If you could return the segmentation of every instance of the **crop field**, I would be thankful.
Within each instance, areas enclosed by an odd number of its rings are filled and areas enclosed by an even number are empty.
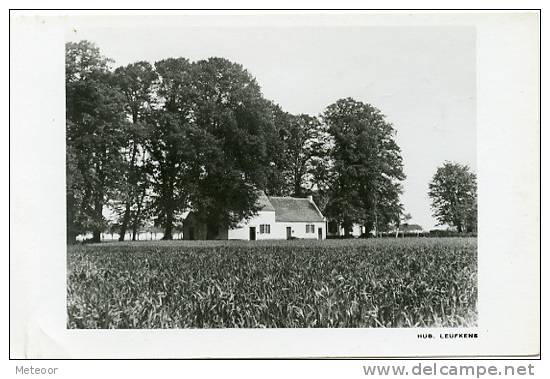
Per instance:
[[[473,238],[390,238],[386,239],[310,241],[187,241],[108,243],[68,247],[67,302],[69,328],[234,328],[343,327],[440,327],[475,326],[477,322],[477,240]]]

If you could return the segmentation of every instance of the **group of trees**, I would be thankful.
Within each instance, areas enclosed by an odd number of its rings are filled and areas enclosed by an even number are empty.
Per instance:
[[[259,86],[251,75],[239,65],[219,58],[190,62],[184,58],[168,58],[154,63],[138,62],[111,71],[109,59],[103,57],[97,47],[86,41],[66,44],[67,135],[67,218],[69,242],[79,234],[91,230],[94,241],[99,241],[101,232],[107,228],[103,210],[107,207],[114,211],[122,240],[130,228],[134,237],[141,224],[150,218],[163,227],[165,238],[171,238],[175,222],[184,209],[197,210],[211,227],[223,224],[229,225],[255,213],[256,189],[267,187],[266,167],[270,165],[270,142],[276,138],[269,110],[272,105],[262,97]]]
[[[67,242],[74,242],[77,235],[91,232],[93,241],[99,241],[102,230],[116,229],[123,240],[129,231],[134,239],[144,223],[152,223],[163,230],[165,239],[170,239],[184,211],[194,211],[204,219],[210,235],[214,235],[219,226],[231,226],[255,213],[258,189],[270,195],[297,196],[312,195],[328,217],[349,229],[353,223],[361,223],[369,231],[382,231],[399,224],[404,209],[398,199],[402,191],[401,181],[405,178],[400,150],[394,140],[395,130],[378,109],[350,98],[342,99],[331,105],[318,117],[303,114],[292,115],[264,97],[254,77],[240,65],[219,57],[192,62],[184,58],[170,58],[151,63],[142,61],[112,70],[110,60],[102,55],[95,45],[87,41],[66,44]],[[114,220],[106,220],[105,209],[110,210]]]

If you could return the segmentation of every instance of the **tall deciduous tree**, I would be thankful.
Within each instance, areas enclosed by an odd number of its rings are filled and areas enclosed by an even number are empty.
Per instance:
[[[343,224],[347,234],[352,223],[360,223],[364,225],[367,232],[383,230],[401,214],[402,208],[398,198],[402,192],[401,181],[405,179],[400,149],[394,140],[395,130],[380,111],[371,105],[346,97],[329,106],[323,114],[323,119],[333,140],[331,155],[333,167],[333,179],[330,198],[326,208],[327,215]]]
[[[126,121],[124,115],[124,99],[115,84],[109,66],[109,60],[103,56],[95,45],[86,41],[75,43],[67,43],[66,48],[66,114],[67,124],[66,133],[67,155],[67,242],[73,242],[78,234],[91,231],[95,242],[99,242],[101,234],[106,225],[103,215],[104,207],[114,188],[120,172],[120,149],[124,140],[123,131]]]
[[[476,176],[467,165],[451,162],[445,162],[442,166],[437,169],[429,185],[429,190],[428,194],[432,201],[433,214],[442,226],[446,224],[450,226],[456,227],[458,232],[474,231],[477,230],[477,185]]]
[[[285,157],[288,161],[287,173],[292,191],[293,196],[299,197],[304,196],[306,192],[310,192],[314,183],[314,179],[315,169],[319,167],[316,165],[323,155],[324,138],[322,125],[316,117],[304,114],[295,116],[291,116],[289,125],[288,125],[283,138],[285,145]]]
[[[154,95],[153,91],[157,76],[151,64],[142,61],[117,68],[114,73],[116,84],[123,94],[125,99],[125,107],[129,121],[125,130],[126,142],[124,149],[125,164],[123,168],[121,184],[119,189],[120,215],[120,235],[119,240],[123,241],[130,225],[132,232],[132,240],[136,239],[137,231],[143,217],[144,199],[149,188],[146,168],[148,155],[146,151],[146,144],[150,128],[147,124],[147,117],[151,110],[151,105]]]
[[[162,226],[164,231],[164,239],[172,239],[174,224],[178,213],[187,207],[189,198],[189,162],[194,161],[194,150],[190,140],[190,130],[195,120],[194,111],[194,93],[192,80],[193,72],[193,66],[186,58],[169,58],[155,63],[155,69],[159,79],[156,95],[157,99],[156,109],[152,110],[148,116],[149,136],[147,143],[147,149],[151,157],[150,164],[150,170],[153,180],[153,193],[152,205],[156,218],[155,223]]]
[[[268,146],[273,130],[268,103],[263,97],[256,81],[242,66],[221,58],[212,58],[195,62],[193,84],[194,95],[193,128],[189,136],[195,151],[193,165],[194,179],[191,204],[207,225],[207,237],[211,238],[216,235],[218,226],[231,226],[256,212],[257,189],[262,187],[266,181],[266,168],[269,164],[268,153]]]
[[[267,195],[274,196],[290,196],[292,193],[292,187],[288,176],[289,166],[289,160],[286,154],[286,144],[285,139],[292,120],[292,115],[282,110],[280,106],[272,102],[268,102],[269,113],[273,127],[273,133],[267,148],[267,154],[269,158],[269,162],[265,169],[266,181],[263,189]]]
[[[268,182],[265,190],[268,194],[276,196],[294,196],[301,197],[307,194],[313,194],[318,195],[326,186],[330,166],[327,154],[328,150],[329,137],[324,126],[317,117],[304,114],[295,115],[285,112],[277,105],[271,104],[271,109],[275,133],[268,146],[270,159],[270,164],[266,169],[268,173]]]

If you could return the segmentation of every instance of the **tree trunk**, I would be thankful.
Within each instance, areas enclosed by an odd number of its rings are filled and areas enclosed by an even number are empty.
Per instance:
[[[364,226],[365,226],[365,234],[368,236],[366,237],[370,237],[370,232],[373,230],[374,226],[373,222],[371,221],[367,221]]]
[[[140,207],[139,205],[135,216],[134,219],[132,227],[132,241],[136,241],[136,236],[138,231],[140,216]]]
[[[97,229],[95,230],[93,230],[92,237],[92,242],[97,243],[101,242],[101,231]]]
[[[377,204],[377,200],[375,196],[374,207],[374,219],[375,217],[374,226],[374,233],[375,239],[378,235],[378,219]]]
[[[139,217],[137,214],[135,219],[132,230],[132,241],[136,241],[136,237],[138,230],[139,221]]]
[[[133,192],[133,188],[135,184],[135,175],[134,170],[137,151],[137,146],[134,140],[132,147],[132,154],[129,165],[128,178],[129,189],[128,190],[128,197],[126,202],[125,211],[121,225],[119,241],[124,241],[130,219],[131,206],[134,199]],[[134,114],[133,119],[136,124],[136,117]]]
[[[173,219],[174,219],[173,215],[173,211],[169,210],[167,210],[166,218],[164,228],[164,234],[162,239],[165,240],[172,240],[173,238],[172,234],[173,228]]]
[[[462,233],[463,231],[463,227],[461,222],[459,220],[456,224],[458,233]]]
[[[133,224],[132,233],[132,240],[134,241],[136,240],[136,236],[139,226],[139,224],[141,216],[141,212],[144,199],[146,192],[144,187],[141,196],[138,201],[138,206],[134,220]]]
[[[101,202],[101,198],[103,197],[99,193],[96,197],[94,204],[94,220],[97,224],[97,225],[101,224],[102,218],[103,218],[102,213],[103,206]],[[92,234],[92,242],[96,243],[101,242],[101,235],[102,231],[100,226],[97,226],[93,229]]]
[[[342,227],[343,225],[344,231],[344,236],[345,238],[350,237],[351,231],[352,226],[353,226],[350,222],[344,221]]]
[[[173,239],[172,232],[173,228],[171,224],[166,224],[164,230],[164,234],[162,240],[171,240]]]
[[[101,242],[101,235],[103,227],[103,206],[105,187],[105,182],[106,178],[101,163],[106,161],[105,154],[105,149],[102,155],[103,160],[100,162],[96,162],[95,167],[97,175],[98,180],[98,184],[95,185],[95,190],[93,194],[93,215],[95,226],[93,232],[92,242]]]
[[[208,240],[212,240],[216,238],[218,234],[218,227],[217,223],[213,222],[207,222],[207,234],[206,239]]]
[[[130,218],[130,201],[127,201],[123,218],[120,228],[119,242],[120,241],[124,241],[127,230],[128,225]]]
[[[294,188],[294,196],[296,197],[300,197],[302,196],[302,192],[301,181],[300,181],[297,176],[295,179]]]

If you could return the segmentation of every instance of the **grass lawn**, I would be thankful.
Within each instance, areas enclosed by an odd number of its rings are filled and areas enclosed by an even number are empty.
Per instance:
[[[169,241],[117,242],[69,246],[67,253],[68,274],[67,285],[68,328],[238,328],[332,327],[438,327],[475,326],[477,322],[477,242],[476,238],[386,238],[388,239],[305,241]]]

